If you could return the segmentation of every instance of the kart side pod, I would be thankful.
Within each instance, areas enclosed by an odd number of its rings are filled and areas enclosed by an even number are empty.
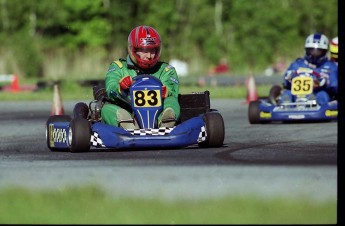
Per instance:
[[[52,151],[58,151],[85,152],[90,150],[91,127],[89,122],[86,118],[79,117],[71,119],[71,117],[67,115],[53,115],[48,118],[46,125],[46,136],[47,144],[48,148]]]

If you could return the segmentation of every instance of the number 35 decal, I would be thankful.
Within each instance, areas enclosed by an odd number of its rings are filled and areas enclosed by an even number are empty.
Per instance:
[[[310,77],[297,77],[292,80],[292,82],[291,93],[295,95],[306,95],[312,93],[313,89],[313,79]]]
[[[135,107],[157,107],[161,106],[161,97],[160,90],[138,90],[140,91],[135,91],[133,92],[134,104]]]

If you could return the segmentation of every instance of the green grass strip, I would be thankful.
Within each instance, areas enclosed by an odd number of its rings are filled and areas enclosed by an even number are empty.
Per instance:
[[[8,188],[0,190],[0,224],[335,224],[337,216],[336,201],[315,201],[299,199],[273,198],[260,198],[256,196],[242,197],[230,196],[214,199],[169,201],[165,199],[131,198],[120,196],[111,196],[95,186],[79,188],[68,188],[61,190],[52,190],[34,191],[22,188]]]

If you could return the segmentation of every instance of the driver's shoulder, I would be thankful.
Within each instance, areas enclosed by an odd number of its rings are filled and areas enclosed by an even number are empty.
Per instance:
[[[111,64],[114,66],[116,66],[121,69],[125,67],[125,68],[127,67],[127,63],[125,59],[121,58],[114,60]]]
[[[294,62],[297,63],[302,64],[303,63],[304,65],[305,61],[304,58],[298,57],[300,58],[296,58]]]
[[[331,60],[327,60],[324,65],[327,66],[331,67],[338,68],[338,66],[335,62]]]
[[[166,72],[173,70],[175,70],[175,68],[170,64],[166,62],[160,61],[156,64],[159,66],[160,70],[164,70]]]
[[[298,58],[296,59],[290,64],[289,69],[294,70],[299,68],[300,67],[308,67],[305,63],[304,59],[302,58]]]

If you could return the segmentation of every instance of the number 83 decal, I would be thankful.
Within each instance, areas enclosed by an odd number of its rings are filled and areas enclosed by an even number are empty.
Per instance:
[[[134,106],[137,107],[157,107],[161,106],[161,97],[160,90],[140,90],[136,91],[133,91]]]

